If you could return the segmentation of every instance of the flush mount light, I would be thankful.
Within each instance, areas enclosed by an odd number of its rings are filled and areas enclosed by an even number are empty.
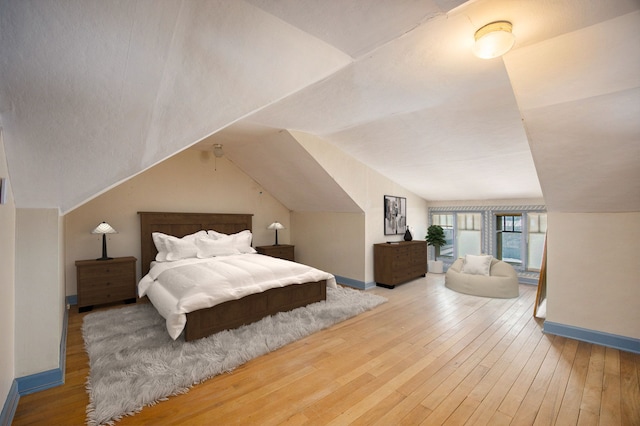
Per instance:
[[[508,52],[513,46],[515,42],[515,38],[512,32],[512,26],[511,22],[505,21],[498,21],[487,24],[475,32],[475,44],[473,50],[474,54],[479,57],[485,59],[489,59],[501,56]]]

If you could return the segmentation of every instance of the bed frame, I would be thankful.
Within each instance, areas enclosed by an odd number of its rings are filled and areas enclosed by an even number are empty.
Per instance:
[[[274,288],[261,293],[253,294],[237,300],[229,301],[213,307],[188,313],[185,329],[185,340],[189,341],[205,337],[217,332],[257,321],[266,316],[293,309],[326,299],[326,279],[322,281],[300,284],[279,288]],[[152,237],[154,231],[180,237],[202,230],[214,230],[222,233],[229,234],[252,229],[252,214],[184,213],[158,212],[139,212],[141,233],[141,260],[142,276],[146,275],[157,253]]]

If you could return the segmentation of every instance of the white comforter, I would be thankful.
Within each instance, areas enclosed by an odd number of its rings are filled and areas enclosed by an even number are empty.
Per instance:
[[[166,326],[170,336],[175,340],[181,333],[186,323],[186,313],[213,306],[231,300],[239,299],[250,294],[261,292],[273,288],[296,284],[326,280],[329,287],[336,288],[336,281],[333,275],[305,265],[259,254],[242,254],[202,259],[187,259],[171,262],[155,263],[138,284],[139,297],[147,296],[159,312],[166,320]]]

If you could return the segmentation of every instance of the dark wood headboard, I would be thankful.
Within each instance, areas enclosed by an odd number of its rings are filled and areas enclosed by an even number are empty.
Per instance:
[[[179,237],[194,233],[200,230],[213,230],[227,234],[231,234],[245,230],[252,230],[252,214],[187,213],[159,212],[138,212],[140,217],[141,241],[141,265],[142,277],[149,272],[151,262],[155,259],[157,252],[152,236],[152,232],[158,232]]]

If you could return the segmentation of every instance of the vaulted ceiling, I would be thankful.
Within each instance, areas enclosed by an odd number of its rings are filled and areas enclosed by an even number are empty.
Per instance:
[[[207,150],[215,143],[223,143],[227,155],[293,210],[315,210],[320,206],[350,204],[339,191],[323,190],[307,200],[299,183],[331,181],[284,129],[312,134],[335,146],[427,200],[470,200],[544,197],[549,211],[640,211],[640,44],[640,2],[636,0],[471,0],[366,0],[332,1],[307,0],[181,1],[176,0],[50,1],[0,0],[0,115],[13,192],[18,207],[58,207],[64,212],[188,147]],[[511,20],[517,44],[505,57],[482,61],[471,53],[474,31],[494,20]],[[272,174],[264,170],[279,163],[298,165]]]

